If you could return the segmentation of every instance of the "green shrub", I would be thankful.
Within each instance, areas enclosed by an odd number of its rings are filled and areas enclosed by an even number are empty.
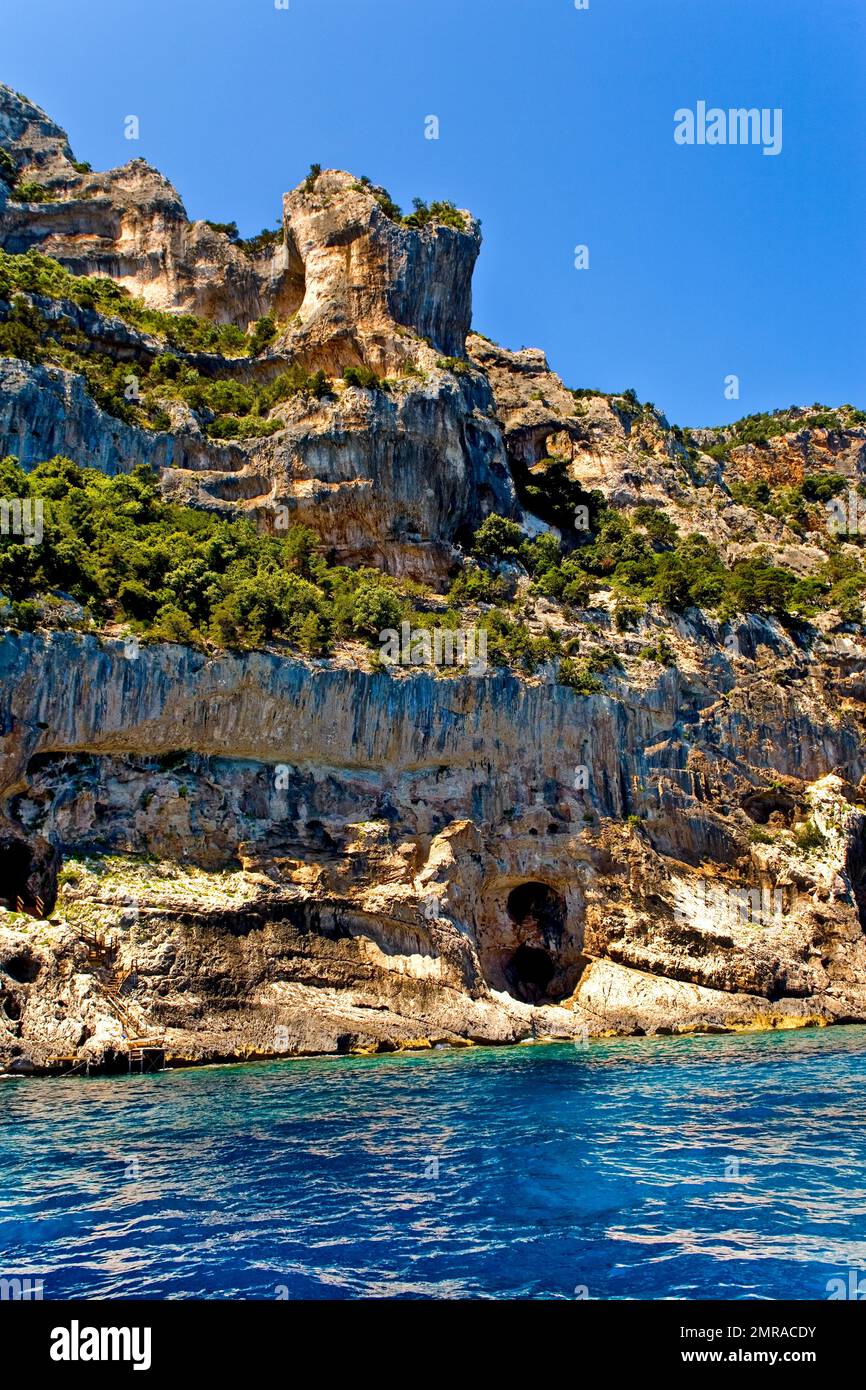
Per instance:
[[[662,509],[646,505],[640,505],[633,510],[632,517],[634,523],[645,531],[652,541],[661,547],[670,547],[675,546],[679,538],[679,530]]]
[[[466,231],[466,219],[453,203],[447,200],[434,200],[428,205],[420,198],[413,198],[413,212],[404,216],[400,207],[393,199],[385,188],[380,185],[375,185],[365,175],[353,187],[371,194],[387,217],[396,223],[413,228],[421,228],[431,225],[445,225],[461,231]]]
[[[469,361],[465,359],[453,357],[439,357],[436,364],[440,370],[447,371],[457,375],[461,375],[469,373],[473,370],[473,364]]]
[[[748,828],[747,837],[750,843],[767,845],[774,843],[774,836],[763,827],[758,825],[753,825]]]
[[[800,850],[806,853],[821,851],[826,845],[828,840],[811,818],[794,828],[793,834],[795,843]]]
[[[41,183],[34,181],[21,181],[15,185],[9,196],[14,201],[24,203],[43,203],[55,200],[55,195]]]
[[[273,315],[268,314],[258,320],[249,339],[249,352],[251,356],[258,356],[277,337],[277,324]]]
[[[304,192],[309,193],[313,191],[316,182],[322,171],[322,166],[318,163],[311,163],[308,173],[302,184],[302,188]]]
[[[565,657],[559,662],[558,677],[559,684],[567,686],[582,695],[587,696],[603,692],[604,688],[602,684],[592,672],[587,662]]]
[[[474,556],[483,561],[517,560],[525,537],[523,530],[517,523],[492,512],[476,531],[472,548]]]
[[[448,593],[448,601],[453,604],[470,603],[485,603],[494,604],[500,602],[507,597],[509,586],[504,578],[478,566],[466,564],[461,570],[450,586]]]
[[[396,628],[401,620],[402,608],[399,600],[392,590],[377,582],[364,584],[354,595],[352,606],[352,624],[355,631],[360,634],[375,639],[383,629]]]
[[[618,631],[622,633],[636,628],[645,610],[641,604],[631,603],[622,599],[618,599],[614,609],[614,623]]]
[[[239,230],[236,221],[222,222],[205,219],[206,225],[211,228],[214,232],[226,235],[232,241],[237,241],[239,237]]]
[[[343,378],[347,385],[353,386],[365,389],[380,391],[385,389],[383,381],[369,368],[365,366],[350,366],[345,369]]]
[[[393,200],[385,189],[380,186],[371,186],[372,193],[376,201],[383,212],[390,220],[397,222],[402,222],[402,211],[398,204]]]
[[[653,661],[665,667],[677,665],[674,652],[666,638],[662,634],[653,645],[649,645],[641,649],[639,655],[641,659]]]
[[[547,630],[539,636],[531,635],[524,621],[501,609],[495,609],[485,617],[482,625],[488,633],[488,659],[495,665],[514,667],[528,673],[535,671],[542,663],[558,658],[560,647],[558,634]]]
[[[244,254],[253,257],[272,251],[279,244],[283,241],[283,229],[282,224],[273,229],[265,228],[259,233],[249,238],[240,239],[237,244]]]
[[[404,225],[415,227],[424,227],[432,224],[445,225],[460,231],[466,231],[466,222],[464,216],[451,201],[446,200],[432,201],[429,206],[419,198],[413,198],[413,213],[403,218]]]

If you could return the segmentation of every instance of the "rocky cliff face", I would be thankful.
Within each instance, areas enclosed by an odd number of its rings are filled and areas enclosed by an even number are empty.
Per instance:
[[[150,1039],[175,1061],[617,1033],[787,1026],[866,1019],[866,807],[863,803],[866,642],[862,625],[826,614],[795,628],[755,615],[723,624],[694,609],[680,616],[653,605],[626,624],[602,585],[579,614],[526,591],[526,629],[556,628],[578,653],[603,643],[615,659],[602,688],[568,689],[550,663],[530,677],[492,668],[482,675],[376,671],[351,647],[319,662],[280,650],[234,654],[139,642],[127,632],[95,632],[68,606],[65,630],[4,631],[0,649],[0,1065],[19,1070],[122,1064],[132,1038]],[[330,170],[286,195],[279,240],[259,255],[186,216],[174,189],[141,161],[98,175],[75,166],[65,134],[26,100],[0,87],[0,138],[22,178],[42,183],[51,201],[0,204],[0,247],[14,255],[36,246],[78,274],[109,275],[155,306],[240,325],[272,313],[276,336],[256,358],[176,353],[205,378],[266,383],[288,367],[326,375],[326,395],[295,394],[272,408],[273,434],[216,441],[191,409],[171,401],[167,429],[130,426],[99,407],[79,372],[0,358],[0,448],[28,468],[58,452],[113,475],[145,462],[159,471],[166,496],[272,529],[281,510],[312,525],[339,559],[443,584],[470,532],[492,511],[546,529],[524,509],[535,477],[552,463],[626,513],[648,504],[686,530],[701,529],[730,561],[763,545],[804,576],[825,562],[827,529],[810,530],[738,502],[735,484],[833,474],[856,484],[866,473],[866,432],[851,413],[823,426],[806,413],[761,445],[732,442],[719,431],[676,432],[660,414],[621,398],[568,391],[538,351],[509,352],[469,332],[478,224],[409,226],[388,215],[375,189]],[[49,325],[62,320],[90,350],[134,371],[166,350],[159,336],[77,304],[29,296]],[[338,380],[348,367],[391,378],[388,392]]]
[[[77,172],[65,135],[32,105],[0,85],[0,109],[21,180],[40,180],[51,200],[32,204],[8,201],[0,213],[0,245],[12,255],[36,249],[78,274],[109,276],[153,306],[201,315],[243,327],[267,313],[275,318],[279,333],[266,354],[255,361],[178,354],[208,378],[268,382],[289,366],[336,377],[335,389],[323,400],[297,394],[273,413],[282,428],[270,436],[223,445],[208,438],[190,412],[176,412],[170,437],[123,427],[95,407],[82,382],[62,371],[5,364],[0,406],[0,454],[11,453],[28,465],[57,451],[114,471],[144,463],[167,468],[166,487],[176,498],[202,506],[249,512],[266,528],[279,517],[312,525],[343,560],[379,565],[393,573],[443,580],[455,561],[454,545],[493,510],[512,516],[518,509],[490,386],[483,372],[450,370],[463,353],[471,316],[471,278],[480,243],[478,224],[466,213],[463,230],[445,225],[407,227],[385,214],[371,189],[344,172],[328,171],[285,196],[280,234],[266,253],[252,255],[204,222],[190,223],[174,188],[140,160],[103,174]],[[166,349],[158,338],[74,305],[36,299],[40,313],[74,328],[90,345],[134,370]],[[387,395],[342,385],[345,368],[360,367],[394,381]]]

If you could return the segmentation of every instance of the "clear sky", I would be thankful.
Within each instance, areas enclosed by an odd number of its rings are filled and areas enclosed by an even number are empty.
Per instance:
[[[866,78],[865,0],[591,0],[583,11],[570,0],[289,0],[289,9],[254,0],[2,0],[1,78],[36,101],[67,129],[77,157],[104,169],[141,154],[173,179],[191,216],[237,221],[244,236],[278,222],[281,193],[301,180],[312,161],[370,176],[408,209],[414,196],[452,199],[482,218],[484,241],[474,285],[474,326],[508,347],[541,346],[568,385],[617,390],[630,386],[683,425],[716,424],[759,410],[813,402],[866,404]],[[767,157],[759,146],[676,145],[673,112],[703,100],[710,107],[782,108],[782,153]],[[124,140],[123,121],[129,113],[140,116],[140,141]],[[740,400],[724,398],[727,375],[739,376]],[[589,246],[589,269],[574,269],[577,244]],[[439,140],[424,139],[427,115],[439,118]]]

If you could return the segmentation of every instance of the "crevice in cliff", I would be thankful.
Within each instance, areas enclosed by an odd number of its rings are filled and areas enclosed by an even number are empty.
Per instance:
[[[862,931],[866,934],[866,835],[862,834],[848,854],[847,868],[856,905],[859,920]]]
[[[285,243],[286,266],[279,280],[272,304],[272,313],[279,319],[289,319],[297,313],[303,302],[306,292],[306,272],[304,262],[292,233],[287,228],[284,233]]]
[[[28,908],[32,906],[29,882],[33,861],[33,854],[30,848],[25,842],[10,838],[0,841],[0,900],[11,910],[15,910],[19,901]]]

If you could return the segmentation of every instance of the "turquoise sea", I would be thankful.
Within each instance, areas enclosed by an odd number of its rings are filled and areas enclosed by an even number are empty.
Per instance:
[[[42,1278],[45,1298],[287,1298],[429,1297],[826,1299],[828,1281],[866,1266],[866,1027],[790,1033],[451,1050],[360,1059],[309,1059],[118,1078],[20,1079],[0,1081],[0,1275]]]

